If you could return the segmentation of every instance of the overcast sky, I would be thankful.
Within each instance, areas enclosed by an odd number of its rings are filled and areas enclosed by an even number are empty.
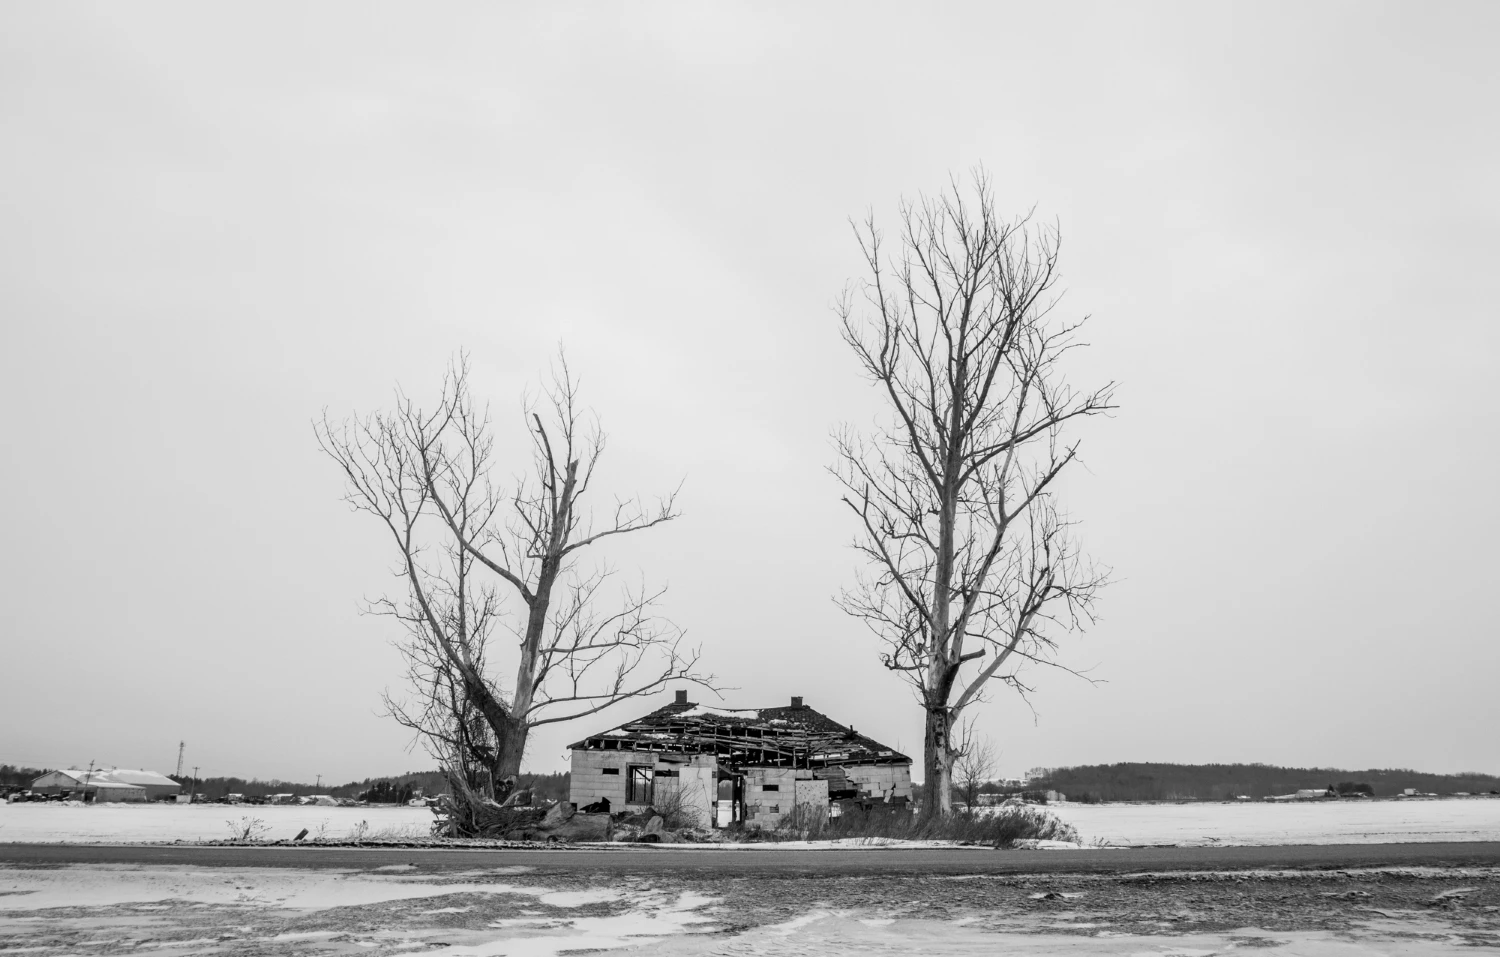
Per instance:
[[[1007,776],[1038,766],[1141,760],[1500,771],[1496,594],[1500,516],[1494,369],[1500,340],[1500,8],[1493,4],[948,4],[939,12],[908,4],[94,4],[11,2],[0,9],[0,413],[4,418],[0,762],[174,767],[179,739],[202,773],[335,781],[431,766],[379,710],[379,691],[400,681],[388,623],[360,616],[361,599],[391,589],[394,558],[373,522],[340,504],[340,478],[317,451],[309,420],[390,405],[393,385],[430,398],[455,350],[472,353],[476,392],[493,403],[505,449],[523,447],[520,401],[562,342],[611,440],[599,488],[648,494],[684,483],[681,520],[600,550],[615,566],[671,587],[665,609],[700,644],[732,707],[780,705],[791,696],[919,757],[922,715],[833,597],[857,567],[829,465],[833,427],[870,422],[879,405],[839,338],[831,303],[860,267],[848,220],[869,210],[889,225],[896,203],[984,163],[1005,213],[1029,210],[1061,225],[1066,315],[1094,317],[1070,376],[1081,385],[1119,380],[1119,414],[1078,429],[1087,463],[1065,486],[1087,551],[1116,570],[1096,629],[1067,646],[1063,660],[1104,683],[1035,672],[1034,710],[1002,694],[981,715]],[[535,736],[528,767],[561,770],[567,743],[663,703],[666,696]]]

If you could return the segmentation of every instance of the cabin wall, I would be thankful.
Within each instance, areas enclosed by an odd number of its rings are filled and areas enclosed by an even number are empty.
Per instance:
[[[795,806],[808,805],[815,807],[828,808],[830,802],[828,781],[824,780],[804,779],[799,778],[794,784]]]
[[[653,771],[653,790],[681,791],[684,803],[684,811],[698,819],[698,825],[706,827],[712,819],[717,783],[717,761],[714,755],[666,755],[647,751],[576,749],[571,752],[569,801],[581,807],[607,797],[613,812],[647,807],[644,802],[628,803],[628,768],[634,765],[651,767]]]
[[[654,764],[655,755],[649,753],[629,751],[576,749],[571,752],[569,800],[580,807],[593,803],[602,798],[608,798],[612,810],[624,810],[626,805],[627,767],[632,764]]]
[[[903,797],[910,799],[912,795],[910,765],[892,765],[846,766],[843,769],[849,781],[860,790],[861,795],[883,801],[889,797]]]
[[[679,809],[682,817],[690,820],[694,827],[712,827],[717,797],[717,758],[713,755],[691,755],[685,763],[676,763],[664,760],[657,764],[655,785],[657,797],[655,802],[659,806],[674,798],[680,801]],[[663,776],[662,771],[673,771],[677,776]]]
[[[773,829],[785,815],[791,812],[796,800],[796,786],[797,771],[790,768],[745,768],[744,773],[745,822],[748,826]]]

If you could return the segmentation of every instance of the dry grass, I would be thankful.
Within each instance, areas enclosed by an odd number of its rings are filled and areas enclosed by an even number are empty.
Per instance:
[[[251,843],[260,841],[270,829],[263,820],[246,816],[237,821],[225,821],[231,835],[230,841],[244,843]]]
[[[909,812],[876,808],[866,812],[850,809],[837,818],[828,818],[824,809],[803,805],[784,817],[776,829],[762,834],[762,839],[774,841],[860,839],[876,838],[898,840],[946,840],[1009,847],[1021,840],[1034,839],[1076,842],[1080,839],[1075,828],[1046,811],[1036,807],[1007,807],[981,813],[958,811],[945,815],[920,816]]]
[[[672,778],[658,778],[653,789],[651,807],[663,820],[663,827],[668,830],[675,830],[686,827],[706,827],[709,822],[702,820],[702,811],[688,800],[687,792]]]

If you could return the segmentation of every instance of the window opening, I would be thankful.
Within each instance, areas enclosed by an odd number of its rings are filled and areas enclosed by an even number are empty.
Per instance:
[[[628,769],[627,803],[651,804],[653,798],[653,768],[649,766],[630,765]]]

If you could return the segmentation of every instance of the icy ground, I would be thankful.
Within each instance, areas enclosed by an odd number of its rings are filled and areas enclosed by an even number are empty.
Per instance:
[[[1256,845],[1419,842],[1440,841],[1500,841],[1500,798],[1446,799],[1442,800],[1304,803],[1101,805],[1057,804],[1048,808],[1075,826],[1085,844],[1128,845]],[[222,840],[231,837],[231,825],[247,818],[262,823],[264,840],[290,839],[306,827],[310,838],[346,839],[361,834],[366,838],[420,837],[428,834],[433,815],[425,809],[402,807],[335,808],[294,806],[142,805],[67,806],[54,804],[0,804],[0,842],[146,842]]]
[[[1240,949],[1276,948],[1281,957],[1441,957],[1500,952],[1496,904],[1500,872],[1456,868],[1424,875],[1393,869],[1332,874],[1137,875],[1125,878],[1035,876],[931,878],[892,874],[813,881],[795,875],[674,880],[670,875],[537,874],[525,866],[442,872],[421,863],[359,869],[105,865],[0,869],[0,952],[46,957],[85,953],[276,955],[444,955],[448,957],[541,957],[580,952],[648,952],[654,955],[910,955],[1075,954],[1090,957],[1224,957]],[[1433,899],[1454,902],[1434,909]]]

